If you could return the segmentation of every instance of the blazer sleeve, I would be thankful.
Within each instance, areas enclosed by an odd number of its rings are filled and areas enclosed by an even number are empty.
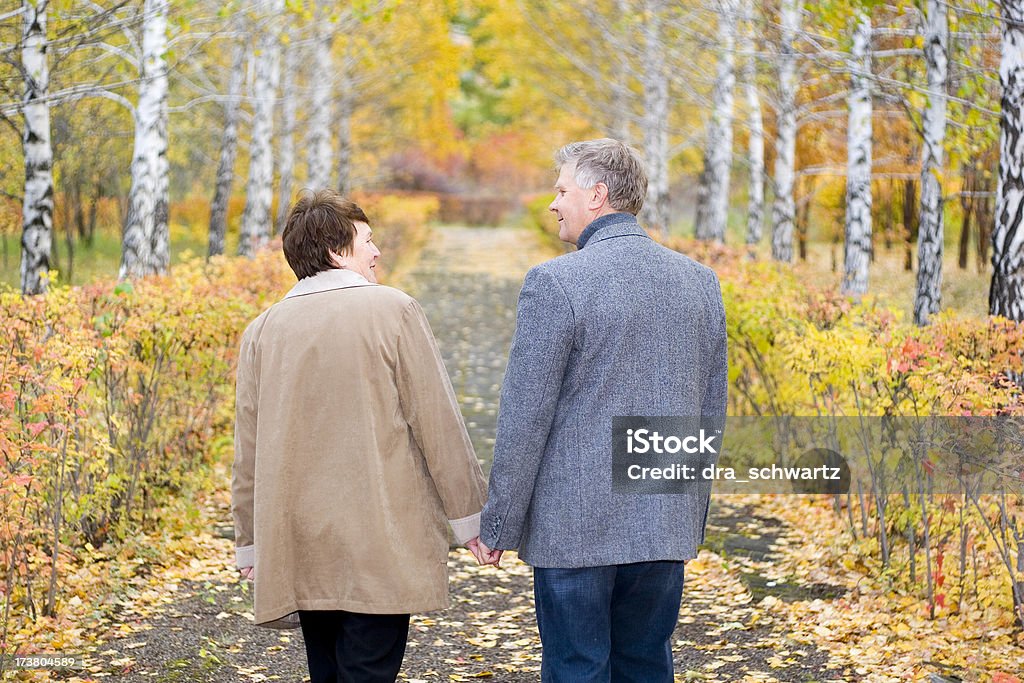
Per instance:
[[[494,457],[489,484],[489,497],[481,519],[481,540],[491,549],[513,549],[519,547],[536,480],[552,425],[574,336],[574,318],[572,308],[563,288],[554,276],[537,266],[527,274],[519,297],[516,327],[501,393]]]
[[[234,458],[232,468],[232,489],[231,504],[234,523],[237,566],[241,568],[254,566],[254,488],[258,387],[255,375],[253,332],[254,325],[250,326],[243,335],[237,364],[234,442]]]
[[[728,383],[728,360],[726,318],[720,285],[716,275],[710,271],[710,282],[708,286],[709,312],[708,317],[709,323],[706,341],[708,372],[701,407],[701,417],[724,418],[726,414]]]
[[[396,362],[396,380],[402,412],[425,459],[428,471],[437,491],[457,541],[463,543],[479,535],[479,515],[486,496],[486,483],[464,424],[453,388],[428,322],[418,302],[411,300],[404,310]]]

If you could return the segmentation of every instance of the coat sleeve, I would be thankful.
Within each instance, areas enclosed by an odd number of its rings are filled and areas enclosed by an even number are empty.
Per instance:
[[[710,282],[708,286],[709,324],[707,332],[707,351],[708,373],[701,408],[701,417],[724,418],[726,414],[728,385],[728,363],[726,319],[722,294],[717,276],[710,271]]]
[[[254,566],[254,529],[253,516],[258,386],[255,378],[253,328],[252,324],[243,335],[239,353],[236,380],[235,426],[234,433],[234,457],[232,469],[232,512],[234,522],[237,566],[241,568]]]
[[[425,315],[417,302],[413,299],[404,310],[396,363],[396,381],[403,414],[425,459],[428,470],[458,542],[463,543],[479,535],[479,514],[486,496],[486,483],[464,424],[452,385]]]
[[[481,540],[491,549],[513,549],[519,547],[536,480],[552,425],[574,334],[574,319],[571,305],[560,283],[550,274],[538,267],[528,273],[519,297],[516,328],[502,388],[493,465],[490,474],[489,497],[481,519]]]

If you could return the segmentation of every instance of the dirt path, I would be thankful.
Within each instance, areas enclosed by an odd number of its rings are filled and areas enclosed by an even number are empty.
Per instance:
[[[837,599],[843,590],[827,585],[805,586],[765,577],[778,549],[786,545],[786,530],[780,521],[759,515],[754,508],[723,498],[714,504],[707,547],[687,568],[687,584],[674,644],[678,680],[737,681],[844,681],[858,678],[841,662],[831,661],[825,652],[788,638],[785,626],[767,607],[782,600]],[[211,502],[209,515],[222,534],[199,539],[207,555],[195,573],[168,566],[150,577],[166,597],[150,602],[127,602],[119,615],[122,635],[97,648],[91,659],[94,680],[222,682],[275,680],[301,681],[306,678],[304,651],[299,631],[270,631],[252,626],[251,593],[234,572],[227,493],[223,491]],[[401,285],[420,300],[429,317],[457,391],[474,445],[485,463],[491,456],[499,390],[515,320],[515,303],[524,272],[533,264],[552,256],[530,233],[514,229],[460,228],[439,228]],[[539,681],[540,648],[534,618],[530,569],[512,556],[501,570],[477,568],[465,550],[453,550],[450,556],[452,608],[444,613],[414,616],[402,678],[411,681]]]

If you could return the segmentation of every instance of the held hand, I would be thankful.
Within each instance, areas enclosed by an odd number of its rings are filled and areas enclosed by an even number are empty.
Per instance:
[[[466,543],[466,547],[471,550],[479,565],[494,564],[496,567],[502,551],[490,551],[486,546],[477,536]]]
[[[481,555],[479,544],[479,538],[478,536],[467,541],[465,545],[472,553],[476,559],[479,565],[485,564],[485,557]]]
[[[486,558],[479,563],[484,564],[492,564],[496,567],[500,567],[500,560],[504,550],[490,550],[483,541],[477,539],[480,556]]]
[[[238,569],[243,578],[254,582],[255,576],[254,567],[246,567]]]

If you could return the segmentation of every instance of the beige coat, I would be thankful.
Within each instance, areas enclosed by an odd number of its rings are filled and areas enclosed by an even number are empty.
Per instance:
[[[255,568],[255,623],[273,627],[297,626],[295,610],[339,610],[378,614],[424,612],[448,607],[446,518],[461,543],[479,534],[479,513],[485,500],[485,481],[465,429],[451,384],[427,322],[418,302],[397,289],[371,284],[351,271],[331,270],[300,281],[284,300],[272,306],[249,325],[242,338],[236,388],[236,424],[232,495],[238,566]]]

